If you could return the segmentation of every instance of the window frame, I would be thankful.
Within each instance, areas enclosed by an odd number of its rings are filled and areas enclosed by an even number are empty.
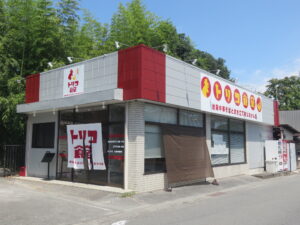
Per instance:
[[[247,164],[247,158],[246,151],[247,153],[246,138],[246,122],[242,120],[238,120],[244,122],[243,123],[243,132],[239,131],[232,131],[230,128],[230,121],[235,120],[237,120],[238,119],[225,118],[227,121],[227,129],[225,130],[212,128],[212,125],[211,128],[211,145],[212,145],[212,139],[213,131],[225,133],[228,135],[228,146],[229,150],[228,157],[228,163],[216,164],[212,164],[212,167],[228,166],[233,165]],[[244,162],[232,163],[231,162],[231,134],[242,134],[244,138]],[[210,124],[211,122],[213,117],[218,118],[223,118],[225,117],[215,116],[211,116],[211,119]]]
[[[55,128],[56,123],[54,122],[43,122],[41,123],[32,123],[32,127],[31,144],[31,148],[34,149],[54,149],[55,147],[55,138],[56,140],[55,133],[56,129]],[[34,144],[38,144],[32,140],[35,140],[36,139],[35,134],[35,126],[40,126],[44,124],[44,125],[47,124],[53,126],[53,130],[50,132],[53,132],[53,139],[51,145],[52,146],[38,146]],[[50,134],[46,135],[46,136],[50,136],[48,135]],[[38,133],[40,133],[39,131]]]
[[[201,127],[196,127],[204,130],[204,134],[206,137],[206,114],[202,112],[198,111],[181,108],[174,108],[176,111],[176,123],[174,124],[157,122],[153,122],[147,121],[144,119],[144,125],[146,128],[146,125],[156,125],[161,127],[162,125],[167,124],[172,126],[183,127],[191,127],[195,128],[195,126],[181,125],[180,124],[180,110],[182,110],[194,112],[202,114],[203,124],[203,126]],[[145,171],[146,159],[144,155],[144,171],[143,175],[149,175],[153,174],[166,173],[167,171],[166,164],[165,165],[165,170],[159,171],[147,172]],[[145,146],[145,140],[144,143],[144,154],[146,149]],[[164,106],[163,107],[173,108],[174,107]],[[161,105],[153,104],[151,105],[159,106]],[[145,136],[145,128],[144,130],[144,138]],[[160,158],[165,160],[165,157],[162,158]],[[145,103],[148,104],[152,104],[150,103]],[[163,141],[162,139],[162,143],[163,145]],[[149,158],[149,159],[153,159],[152,158]],[[153,158],[154,159],[156,159],[157,158]],[[166,161],[164,162],[166,163]]]

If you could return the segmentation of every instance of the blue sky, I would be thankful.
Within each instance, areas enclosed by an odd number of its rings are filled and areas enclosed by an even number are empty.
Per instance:
[[[212,54],[216,57],[221,57],[226,60],[226,64],[231,71],[231,76],[237,79],[238,83],[252,89],[259,91],[263,91],[265,85],[270,78],[280,78],[287,76],[299,74],[300,68],[300,0],[183,0],[144,0],[147,9],[163,19],[170,19],[180,32],[186,33],[193,41],[196,47]],[[116,12],[120,2],[125,3],[129,1],[111,0],[81,0],[81,7],[89,10],[100,22],[109,23],[112,15]]]

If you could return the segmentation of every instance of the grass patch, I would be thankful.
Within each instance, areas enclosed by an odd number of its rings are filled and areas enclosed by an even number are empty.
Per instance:
[[[121,196],[121,198],[125,198],[132,197],[137,193],[133,191],[130,192],[122,193]]]

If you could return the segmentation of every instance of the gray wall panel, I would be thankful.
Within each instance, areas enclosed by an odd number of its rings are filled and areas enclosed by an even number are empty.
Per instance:
[[[249,166],[250,169],[260,168],[264,167],[264,149],[265,143],[264,145],[265,140],[272,140],[273,137],[272,128],[271,126],[267,126],[261,125],[255,123],[247,122],[246,124],[246,128],[247,154]]]
[[[262,105],[263,109],[262,107],[263,113],[263,123],[271,125],[274,125],[274,115],[273,100],[264,96],[262,98],[263,103]]]
[[[190,64],[179,60],[169,56],[167,56],[166,61],[166,103],[196,109],[201,110],[201,87],[200,80],[203,75],[210,77],[215,77],[215,75],[203,70],[193,66]],[[263,116],[262,120],[264,124],[273,125],[274,123],[273,100],[266,97],[260,94],[256,93],[262,97],[263,109]]]
[[[65,67],[53,70],[47,72],[41,73],[40,80],[40,101],[50,100],[55,99],[63,98],[63,81],[64,69],[74,66],[81,65],[83,64],[85,72],[84,75],[85,78],[84,83],[84,92],[87,93],[106,90],[113,89],[117,88],[118,76],[118,53],[116,52],[103,56],[99,57],[89,60],[74,64],[69,65]]]
[[[299,131],[300,131],[300,110],[294,110],[292,111],[280,111],[279,116],[280,114],[280,124],[287,124],[294,128],[295,129]]]

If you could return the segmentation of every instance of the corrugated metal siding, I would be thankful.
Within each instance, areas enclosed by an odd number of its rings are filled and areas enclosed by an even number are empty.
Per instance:
[[[117,52],[95,58],[81,63],[73,64],[67,67],[46,72],[41,74],[40,81],[40,101],[48,100],[53,99],[63,98],[63,79],[64,69],[77,65],[81,65],[84,64],[85,71],[84,76],[85,76],[84,85],[84,92],[87,93],[106,90],[113,89],[117,88],[118,66],[118,57]]]
[[[279,119],[280,124],[287,124],[296,129],[300,131],[300,110],[295,110],[291,111],[281,111],[279,112],[280,120]]]
[[[272,126],[265,126],[254,123],[248,122],[246,124],[246,135],[247,147],[246,145],[247,151],[247,156],[250,170],[251,169],[260,168],[264,167],[264,141],[267,140],[272,140]]]
[[[166,77],[165,73],[166,55],[156,50],[150,48],[143,45],[139,45],[137,46],[119,51],[118,60],[119,63],[118,68],[118,87],[124,89],[124,100],[139,99],[143,98],[144,99],[161,102],[165,102],[165,95]]]
[[[25,102],[27,103],[38,102],[39,100],[40,81],[40,74],[34,74],[26,77],[26,89]]]

